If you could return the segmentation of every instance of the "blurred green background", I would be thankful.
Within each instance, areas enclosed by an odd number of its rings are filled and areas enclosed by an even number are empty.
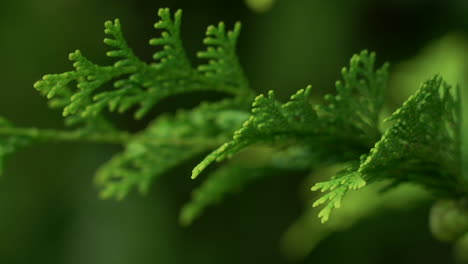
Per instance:
[[[231,25],[238,20],[244,22],[239,47],[239,56],[254,89],[259,93],[274,89],[281,99],[312,83],[317,97],[333,90],[333,85],[352,54],[366,48],[377,52],[379,62],[390,61],[392,74],[387,111],[391,112],[431,74],[440,72],[452,82],[467,83],[468,45],[468,2],[464,0],[347,0],[278,0],[258,6],[253,1],[179,0],[166,1],[150,0],[0,0],[0,88],[0,114],[20,125],[58,128],[62,127],[61,114],[47,109],[46,102],[31,85],[43,75],[72,69],[66,55],[78,48],[95,62],[106,63],[103,28],[104,21],[120,17],[128,41],[138,55],[149,60],[153,51],[146,41],[157,34],[153,27],[158,7],[182,8],[184,12],[183,37],[186,47],[193,60],[196,51],[202,49],[202,40],[206,26],[222,20]],[[437,242],[429,234],[427,217],[430,201],[420,202],[409,210],[383,210],[358,222],[352,227],[333,232],[301,257],[295,256],[282,239],[286,230],[311,204],[303,198],[304,175],[284,175],[267,179],[249,186],[240,195],[230,197],[220,206],[212,208],[191,227],[184,228],[178,225],[178,211],[183,203],[189,199],[191,189],[199,183],[189,180],[190,170],[197,160],[189,162],[159,179],[145,198],[135,194],[121,202],[99,200],[92,182],[95,169],[119,149],[113,146],[76,143],[59,145],[39,145],[21,152],[9,159],[4,177],[0,181],[0,263],[94,264],[147,263],[446,263],[452,263],[451,246]],[[182,98],[163,103],[155,112],[172,111],[180,106],[194,105],[193,98]],[[124,116],[121,126],[134,131],[144,126],[144,122],[135,122]],[[304,230],[303,237],[314,237],[314,230]]]

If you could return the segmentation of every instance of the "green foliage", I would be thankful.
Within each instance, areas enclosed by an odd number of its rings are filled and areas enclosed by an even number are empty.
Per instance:
[[[223,145],[208,156],[198,166],[194,168],[192,178],[196,178],[200,172],[215,160],[220,161],[235,154],[244,148],[255,143],[279,140],[285,140],[289,138],[298,138],[305,137],[314,132],[313,124],[317,117],[308,102],[307,96],[310,94],[311,86],[305,90],[301,90],[291,98],[292,102],[281,105],[274,99],[274,94],[271,90],[267,98],[261,95],[256,98],[253,104],[252,115],[243,125],[241,129],[235,132],[234,137],[232,141]]]
[[[342,69],[343,81],[336,82],[337,96],[325,95],[326,104],[313,106],[309,101],[311,86],[299,91],[286,104],[281,104],[275,99],[274,92],[270,91],[267,96],[261,95],[256,98],[252,106],[252,115],[242,128],[235,132],[233,140],[223,145],[208,156],[193,170],[192,178],[196,178],[208,165],[215,161],[221,161],[232,156],[248,146],[259,143],[274,143],[290,141],[295,141],[310,145],[317,153],[316,158],[323,163],[332,160],[345,160],[358,157],[362,150],[368,148],[375,141],[379,134],[378,119],[383,102],[383,92],[386,86],[387,72],[388,65],[384,65],[379,69],[375,70],[375,54],[370,54],[364,50],[360,55],[356,55],[351,59],[349,69]]]
[[[239,87],[239,89],[245,89],[248,87],[248,83],[244,75],[242,68],[239,64],[235,49],[242,25],[238,21],[234,26],[233,31],[226,32],[225,24],[221,21],[216,28],[216,26],[210,26],[207,28],[206,35],[207,36],[204,40],[204,44],[208,46],[206,50],[197,53],[198,58],[208,60],[208,64],[201,65],[197,68],[201,72],[215,83],[225,83],[234,87]]]
[[[232,31],[228,31],[223,23],[208,27],[204,42],[207,46],[206,50],[197,54],[200,59],[208,62],[193,68],[186,55],[180,35],[182,13],[180,9],[172,15],[168,8],[158,10],[160,21],[155,24],[155,28],[162,31],[160,37],[151,39],[149,44],[160,49],[154,53],[152,62],[147,63],[138,58],[128,45],[123,35],[119,19],[105,22],[105,44],[110,47],[107,56],[116,60],[114,64],[105,66],[98,65],[89,60],[79,50],[69,55],[75,69],[66,73],[45,75],[34,87],[43,95],[48,98],[50,107],[62,109],[67,125],[80,125],[77,129],[68,131],[16,128],[2,121],[0,129],[0,149],[1,157],[11,153],[31,140],[52,141],[75,141],[79,140],[122,144],[124,148],[98,170],[96,180],[103,198],[123,199],[131,190],[137,189],[143,193],[147,191],[152,181],[164,173],[187,160],[216,147],[228,138],[248,117],[248,110],[252,92],[249,87],[235,53],[236,44],[241,28],[240,23],[236,23]],[[131,134],[114,128],[112,124],[105,119],[106,111],[122,113],[131,110],[135,110],[135,118],[140,119],[156,104],[164,98],[194,91],[213,91],[222,92],[235,97],[212,103],[204,103],[190,110],[181,110],[174,115],[167,114],[156,117],[144,130]],[[107,83],[113,83],[112,89],[106,89]]]
[[[174,167],[187,160],[212,149],[225,140],[247,117],[247,112],[240,110],[248,105],[238,99],[227,99],[216,103],[203,104],[190,111],[180,111],[175,116],[169,115],[161,116],[153,122],[144,130],[137,134],[126,144],[125,151],[116,155],[98,170],[96,182],[102,189],[102,198],[112,198],[123,199],[131,189],[135,187],[143,193],[147,191],[152,180]]]
[[[393,124],[376,144],[367,157],[361,164],[358,171],[365,179],[374,180],[381,178],[392,179],[398,182],[408,181],[420,184],[434,192],[442,195],[455,196],[463,195],[466,190],[462,183],[461,177],[460,128],[461,120],[459,91],[458,87],[453,88],[444,81],[438,75],[423,84],[420,89],[403,104],[388,120],[394,122]]]
[[[364,187],[366,183],[357,172],[355,172],[351,167],[344,170],[339,173],[332,179],[326,182],[318,183],[312,187],[312,191],[320,190],[323,192],[330,191],[314,202],[313,206],[315,207],[325,203],[327,203],[325,207],[320,212],[318,216],[321,218],[322,223],[328,221],[331,212],[333,208],[339,208],[346,193],[350,190],[356,190]]]
[[[371,217],[377,217],[381,214],[388,214],[389,211],[395,213],[401,213],[405,211],[411,211],[426,203],[430,198],[430,194],[418,186],[411,184],[402,185],[383,193],[380,189],[389,183],[383,182],[370,185],[356,192],[349,192],[346,196],[346,201],[339,210],[336,210],[326,224],[322,224],[320,220],[317,216],[316,208],[309,206],[322,193],[314,192],[309,192],[306,186],[312,182],[316,182],[318,178],[329,178],[342,168],[341,164],[338,169],[336,166],[327,167],[323,169],[314,171],[306,179],[305,185],[302,189],[304,190],[305,206],[303,214],[292,222],[283,235],[281,243],[282,251],[292,260],[302,260],[308,256],[312,251],[319,247],[321,241],[333,235],[334,233],[346,231],[358,225],[367,224],[367,219]]]
[[[388,77],[388,63],[377,68],[375,54],[364,51],[352,57],[349,67],[341,70],[342,80],[336,82],[336,95],[325,95],[323,102],[316,104],[310,102],[311,86],[300,90],[284,103],[278,102],[273,91],[255,98],[237,58],[235,50],[241,26],[236,22],[232,31],[227,31],[224,23],[208,27],[204,41],[207,48],[196,55],[206,62],[194,68],[186,56],[180,34],[182,10],[171,14],[169,9],[159,9],[160,20],[154,27],[162,32],[159,38],[150,39],[150,45],[157,47],[152,62],[147,63],[138,58],[126,43],[119,20],[105,22],[105,33],[109,36],[103,41],[111,49],[106,55],[116,60],[114,64],[105,66],[95,64],[78,51],[69,55],[75,69],[66,73],[45,75],[34,87],[48,99],[51,108],[61,108],[67,125],[79,125],[73,130],[56,130],[16,127],[0,118],[0,172],[3,158],[20,148],[35,142],[66,141],[85,141],[121,144],[124,150],[116,154],[98,170],[96,180],[103,198],[122,199],[135,189],[145,194],[155,179],[184,162],[211,151],[192,171],[192,179],[196,177],[212,163],[227,160],[244,150],[251,151],[253,146],[270,145],[276,149],[262,152],[265,161],[254,166],[235,161],[214,171],[202,185],[194,191],[192,199],[181,211],[180,222],[187,225],[200,216],[205,208],[218,202],[229,194],[237,192],[252,181],[285,171],[298,170],[305,172],[327,166],[348,164],[346,168],[324,182],[316,183],[312,189],[327,192],[313,206],[325,205],[319,215],[323,223],[329,219],[332,209],[340,207],[347,192],[358,189],[377,181],[392,181],[391,187],[404,182],[415,183],[428,189],[437,197],[461,199],[467,195],[467,186],[461,175],[461,119],[459,88],[448,85],[439,75],[431,78],[388,119],[392,122],[389,128],[382,132],[380,119]],[[192,109],[180,110],[175,114],[164,114],[156,116],[145,129],[133,134],[116,128],[106,119],[106,111],[121,113],[132,110],[136,119],[144,117],[157,103],[165,98],[197,91],[213,91],[225,93],[228,98],[215,102],[203,102]]]
[[[460,105],[458,89],[454,89],[445,82],[438,75],[424,83],[418,91],[412,96],[387,120],[394,122],[370,151],[368,155],[362,156],[360,164],[354,169],[350,169],[345,175],[314,186],[313,190],[330,190],[330,193],[318,200],[314,205],[320,204],[330,200],[325,209],[319,214],[324,222],[328,219],[331,208],[339,206],[344,195],[348,190],[363,187],[366,181],[370,182],[388,179],[393,181],[394,186],[403,182],[418,183],[441,197],[452,197],[459,198],[466,194],[466,184],[462,179],[461,165],[460,138]]]
[[[218,26],[208,26],[204,42],[207,46],[206,51],[199,52],[196,56],[209,62],[193,68],[187,57],[181,39],[181,28],[182,10],[172,13],[166,8],[158,10],[160,21],[155,24],[155,28],[162,31],[160,37],[151,39],[149,44],[160,49],[153,54],[153,62],[147,63],[138,58],[128,45],[123,35],[119,19],[105,22],[105,32],[108,36],[103,42],[112,49],[107,52],[107,56],[116,60],[113,65],[103,66],[95,64],[82,55],[79,50],[69,55],[75,70],[59,74],[46,75],[35,84],[35,88],[49,99],[50,106],[54,108],[63,108],[63,114],[69,125],[82,124],[80,128],[74,132],[86,134],[85,140],[91,135],[100,134],[109,137],[114,133],[125,133],[116,130],[105,119],[105,110],[121,113],[136,108],[135,118],[142,118],[153,106],[166,97],[197,91],[217,91],[236,96],[236,98],[209,104],[203,104],[190,111],[181,111],[175,115],[164,115],[157,118],[149,124],[147,128],[118,142],[123,145],[124,151],[118,153],[97,171],[96,183],[102,190],[101,197],[122,199],[135,188],[142,192],[147,191],[153,179],[188,159],[212,149],[223,141],[248,117],[246,112],[251,92],[235,53],[235,49],[241,26],[238,22],[232,31],[227,31],[222,21]],[[113,89],[103,89],[106,84],[113,82]]]
[[[245,95],[249,93],[248,86],[235,56],[235,49],[236,41],[240,31],[240,24],[236,24],[234,31],[226,32],[224,24],[220,24],[218,28],[212,26],[208,27],[205,43],[209,46],[207,51],[198,53],[200,58],[210,60],[209,64],[199,66],[198,70],[193,68],[188,60],[184,50],[180,36],[180,30],[182,14],[181,10],[177,11],[172,18],[168,8],[159,10],[158,14],[162,20],[155,24],[155,28],[162,30],[161,37],[149,40],[151,45],[163,48],[154,54],[152,63],[146,63],[139,59],[128,46],[123,35],[119,20],[105,22],[105,33],[109,36],[103,42],[111,48],[106,55],[117,60],[111,66],[101,66],[95,64],[82,55],[79,50],[69,55],[76,70],[59,74],[45,75],[43,79],[35,84],[35,88],[51,100],[51,106],[63,108],[63,116],[74,116],[77,121],[88,121],[100,116],[106,107],[111,111],[125,112],[138,104],[138,109],[135,113],[135,118],[142,118],[156,104],[166,97],[194,91],[218,91],[236,95],[240,94]],[[102,86],[112,80],[114,88],[109,91],[98,91]],[[70,87],[75,81],[77,90]]]
[[[337,96],[329,95],[325,96],[326,104],[317,106],[318,111],[322,117],[321,121],[327,124],[330,129],[333,133],[349,133],[356,136],[356,140],[360,141],[366,145],[373,144],[380,135],[379,126],[379,117],[384,101],[387,84],[388,74],[388,63],[377,69],[375,65],[376,61],[375,53],[369,53],[363,50],[359,55],[355,55],[351,58],[349,68],[343,68],[341,73],[343,81],[336,81]]]

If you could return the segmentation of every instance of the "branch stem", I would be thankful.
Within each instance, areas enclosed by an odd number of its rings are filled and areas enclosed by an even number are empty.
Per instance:
[[[63,130],[47,129],[29,128],[7,127],[0,127],[0,135],[9,136],[23,136],[40,141],[51,142],[71,142],[80,141],[96,143],[123,144],[129,142],[132,137],[132,134],[125,132],[109,132],[105,134],[97,133],[86,133],[82,131],[76,130],[69,131]]]
[[[0,136],[23,136],[42,142],[82,142],[99,143],[125,145],[138,136],[138,140],[148,142],[148,144],[166,145],[189,146],[197,147],[216,148],[223,144],[226,139],[218,139],[214,138],[209,140],[205,139],[199,139],[195,138],[191,139],[172,138],[163,139],[147,137],[145,138],[138,134],[132,134],[127,132],[117,131],[113,131],[105,133],[87,133],[77,130],[68,131],[64,130],[28,128],[7,127],[0,127]]]

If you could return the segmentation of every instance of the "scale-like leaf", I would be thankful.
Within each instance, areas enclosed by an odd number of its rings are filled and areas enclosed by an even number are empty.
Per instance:
[[[178,10],[173,16],[168,8],[163,8],[158,11],[160,21],[155,24],[155,29],[162,30],[161,37],[150,39],[150,44],[162,48],[153,55],[154,62],[148,64],[139,59],[133,52],[124,38],[119,20],[105,22],[105,32],[109,37],[103,41],[112,49],[106,55],[117,60],[113,65],[103,66],[95,64],[82,55],[79,50],[70,55],[70,60],[74,62],[75,71],[47,75],[35,84],[35,88],[51,100],[51,106],[63,108],[63,116],[72,116],[73,123],[85,122],[101,115],[103,109],[107,108],[111,111],[124,112],[138,105],[134,116],[141,119],[153,106],[166,97],[196,91],[218,91],[236,95],[249,95],[250,91],[235,54],[235,46],[240,27],[237,23],[233,32],[226,32],[223,23],[217,28],[212,26],[208,27],[206,42],[209,47],[207,51],[199,53],[199,57],[211,60],[209,65],[201,65],[199,71],[192,67],[185,53],[180,34],[182,11]],[[109,82],[113,82],[115,88],[102,91],[102,87]],[[76,83],[76,89],[71,88],[72,83]]]
[[[461,127],[460,97],[458,87],[449,86],[440,76],[436,76],[422,84],[421,88],[402,105],[389,119],[393,124],[371,150],[369,154],[361,164],[358,171],[366,180],[392,179],[397,182],[409,181],[420,184],[437,193],[444,193],[450,196],[456,196],[464,192],[464,185],[461,179]]]
[[[120,199],[126,196],[128,192],[135,188],[142,192],[146,192],[152,181],[165,172],[187,160],[214,148],[228,137],[248,116],[246,109],[247,105],[243,99],[228,99],[215,103],[204,104],[190,111],[181,111],[175,116],[167,115],[157,119],[131,141],[126,146],[124,151],[115,155],[112,159],[101,167],[97,174],[96,182],[102,189],[102,194],[104,198],[114,197]]]
[[[271,90],[267,96],[261,95],[256,98],[253,104],[251,117],[234,135],[233,140],[223,145],[209,155],[198,165],[193,169],[192,178],[196,178],[208,165],[215,161],[221,161],[232,156],[248,146],[259,143],[265,143],[295,141],[310,145],[323,161],[356,159],[377,140],[379,133],[379,115],[383,102],[383,95],[386,87],[387,71],[387,63],[379,69],[375,69],[375,54],[364,51],[352,57],[349,69],[342,69],[343,81],[336,82],[337,96],[325,95],[326,104],[313,107],[309,102],[310,86],[297,92],[288,103],[282,104],[276,100]]]
[[[446,83],[441,77],[436,76],[422,84],[421,88],[402,105],[388,120],[393,122],[392,126],[387,130],[367,155],[362,155],[359,166],[353,169],[351,167],[345,175],[329,181],[316,184],[312,189],[314,190],[331,191],[316,202],[314,206],[327,202],[326,206],[319,214],[323,222],[328,220],[332,208],[337,208],[348,190],[363,187],[366,183],[381,180],[389,180],[394,181],[392,187],[404,182],[416,183],[443,197],[456,197],[466,194],[466,182],[462,181],[461,162],[461,134],[460,98],[458,88],[454,88]]]

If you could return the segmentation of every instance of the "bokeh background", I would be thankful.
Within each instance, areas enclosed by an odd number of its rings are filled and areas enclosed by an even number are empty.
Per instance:
[[[112,146],[77,143],[54,145],[38,145],[23,151],[8,160],[5,174],[0,180],[0,263],[94,264],[147,263],[366,263],[453,263],[451,246],[436,241],[430,235],[427,222],[430,199],[423,199],[405,210],[384,209],[375,205],[375,211],[352,225],[325,232],[322,227],[305,228],[298,233],[303,236],[290,243],[285,232],[311,205],[303,193],[310,185],[304,184],[304,175],[284,175],[272,177],[249,186],[239,195],[229,197],[222,205],[210,208],[202,218],[186,229],[178,225],[178,209],[189,199],[191,189],[199,183],[189,180],[191,167],[199,160],[190,161],[158,179],[146,197],[135,194],[120,202],[100,200],[92,182],[95,169],[119,149]],[[43,75],[72,69],[66,55],[78,48],[96,62],[106,63],[103,28],[103,21],[120,17],[128,41],[138,55],[148,60],[154,51],[146,41],[157,34],[153,27],[158,7],[182,8],[184,12],[183,37],[186,47],[193,60],[195,51],[202,49],[202,40],[206,26],[222,20],[231,25],[238,20],[244,22],[239,47],[239,56],[253,87],[259,93],[274,89],[281,99],[312,83],[317,97],[333,90],[333,85],[352,54],[364,49],[376,51],[380,62],[390,61],[392,75],[388,96],[387,113],[391,112],[418,88],[419,84],[434,73],[441,73],[452,83],[468,84],[468,2],[464,0],[331,0],[327,1],[307,0],[245,1],[241,0],[131,0],[0,0],[0,114],[21,126],[34,126],[46,128],[62,128],[61,114],[48,109],[45,101],[31,85]],[[181,106],[193,105],[193,98],[182,98],[162,103],[155,112],[172,111]],[[145,126],[144,122],[134,122],[124,116],[121,126],[133,131]],[[316,236],[322,237],[320,243],[313,241]],[[358,200],[357,207],[367,202]]]

